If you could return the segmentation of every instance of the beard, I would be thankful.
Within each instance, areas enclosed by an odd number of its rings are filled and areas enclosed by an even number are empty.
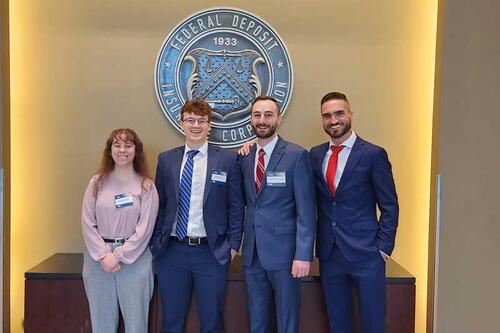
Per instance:
[[[256,136],[261,139],[265,139],[271,137],[275,134],[277,127],[277,125],[276,124],[272,125],[267,125],[267,131],[265,131],[262,129],[261,128],[259,132],[258,125],[256,126],[252,124],[252,128]]]
[[[342,123],[344,124],[337,129],[334,129],[330,128],[330,125],[325,127],[324,128],[325,133],[329,135],[332,139],[337,139],[342,137],[351,130],[351,123],[350,122],[344,123]]]

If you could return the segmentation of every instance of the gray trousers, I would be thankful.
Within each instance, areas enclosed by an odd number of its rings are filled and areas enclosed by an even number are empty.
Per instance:
[[[118,324],[119,312],[121,310],[125,325],[125,333],[146,333],[148,329],[148,319],[149,305],[153,292],[154,285],[152,267],[152,256],[148,248],[139,257],[134,263],[129,265],[123,264],[121,270],[115,273],[108,273],[103,270],[99,262],[94,261],[85,250],[84,256],[83,279],[89,305],[93,333],[116,333]]]

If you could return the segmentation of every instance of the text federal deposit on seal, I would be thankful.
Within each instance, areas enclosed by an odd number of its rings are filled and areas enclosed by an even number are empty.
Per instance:
[[[280,37],[269,24],[253,14],[242,10],[231,8],[213,8],[191,15],[171,31],[160,49],[155,70],[155,84],[157,97],[163,111],[170,122],[180,131],[180,110],[186,100],[197,98],[205,99],[213,108],[212,129],[208,141],[224,147],[235,147],[255,137],[250,125],[250,115],[251,103],[257,95],[270,95],[277,99],[281,106],[281,115],[285,112],[291,96],[293,85],[293,68],[287,48]]]

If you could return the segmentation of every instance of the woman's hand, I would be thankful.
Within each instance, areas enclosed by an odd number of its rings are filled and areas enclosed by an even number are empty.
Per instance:
[[[118,272],[121,268],[121,267],[120,263],[116,257],[113,253],[106,253],[106,254],[100,257],[99,258],[100,264],[104,271],[109,272]]]

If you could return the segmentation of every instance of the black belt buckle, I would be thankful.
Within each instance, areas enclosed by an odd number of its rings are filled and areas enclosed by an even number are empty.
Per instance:
[[[201,245],[207,243],[207,237],[193,237],[187,236],[182,239],[180,239],[176,236],[170,236],[169,238],[172,240],[174,240],[184,244],[192,246],[196,246]]]
[[[114,239],[103,238],[103,239],[105,243],[118,244],[124,244],[127,239],[126,238],[122,238]]]

